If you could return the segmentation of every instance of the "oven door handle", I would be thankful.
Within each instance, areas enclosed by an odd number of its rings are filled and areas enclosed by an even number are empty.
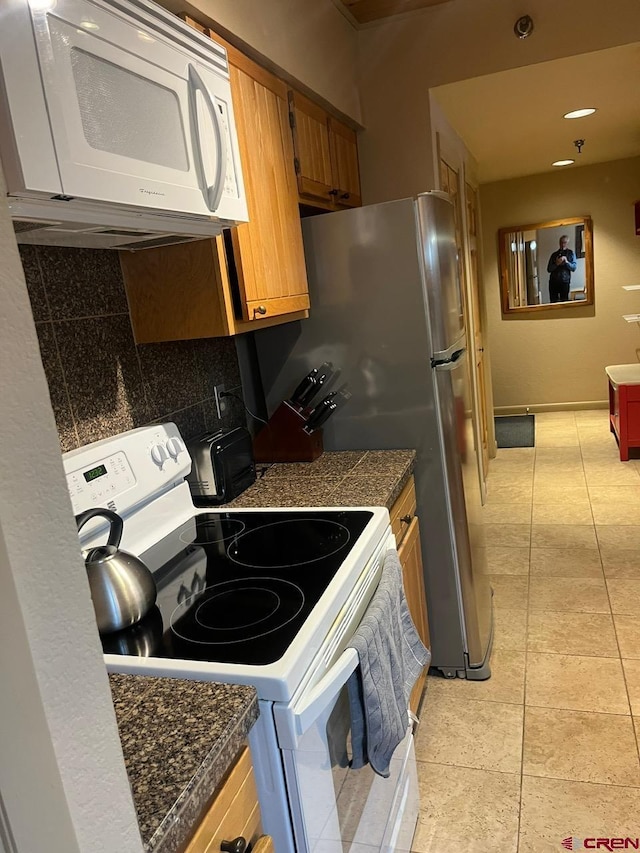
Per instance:
[[[300,739],[327,707],[337,696],[359,664],[358,654],[354,648],[347,648],[323,678],[306,694],[298,701],[286,706],[274,704],[274,714],[281,748],[295,749]]]

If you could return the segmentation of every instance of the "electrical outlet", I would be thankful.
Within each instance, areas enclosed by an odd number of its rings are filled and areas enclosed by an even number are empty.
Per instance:
[[[222,416],[226,413],[227,409],[227,402],[226,398],[220,396],[226,389],[223,384],[219,384],[214,386],[214,396],[217,414],[218,418],[222,418]]]

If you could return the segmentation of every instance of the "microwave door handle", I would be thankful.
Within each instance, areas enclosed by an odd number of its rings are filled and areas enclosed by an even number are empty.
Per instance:
[[[191,134],[195,165],[200,185],[206,204],[211,212],[215,212],[218,208],[224,187],[224,182],[227,160],[227,150],[226,139],[219,114],[208,90],[196,68],[190,63],[188,85]],[[207,183],[202,150],[200,126],[198,120],[197,100],[196,95],[199,90],[209,111],[216,136],[218,159],[215,183],[209,187]]]

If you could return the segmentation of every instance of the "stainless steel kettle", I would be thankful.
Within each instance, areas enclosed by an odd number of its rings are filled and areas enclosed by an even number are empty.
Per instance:
[[[105,634],[120,630],[139,622],[155,603],[157,591],[154,579],[148,567],[137,557],[119,549],[124,524],[121,517],[113,511],[102,508],[92,508],[76,516],[78,533],[91,518],[105,517],[111,524],[106,545],[95,547],[83,553],[99,632]]]

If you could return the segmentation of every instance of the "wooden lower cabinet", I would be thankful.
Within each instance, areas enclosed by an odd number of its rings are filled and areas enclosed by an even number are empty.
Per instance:
[[[419,520],[415,516],[398,551],[403,570],[403,579],[405,590],[405,594],[411,615],[419,635],[425,646],[430,647],[430,642],[423,574],[423,567],[420,540]],[[413,713],[417,713],[424,688],[427,671],[426,667],[415,684],[410,699],[410,707]]]
[[[271,837],[262,835],[261,818],[253,770],[249,748],[245,746],[215,796],[209,808],[183,853],[217,853],[224,849],[222,845],[240,837],[245,839],[249,853],[273,853],[273,843]]]
[[[416,515],[416,498],[414,477],[411,477],[390,511],[392,529],[395,534],[400,561],[402,566],[405,595],[410,613],[418,633],[425,646],[430,647],[430,641],[421,549],[419,521]],[[410,707],[413,714],[417,713],[424,688],[427,672],[426,667],[414,686],[410,699]]]

